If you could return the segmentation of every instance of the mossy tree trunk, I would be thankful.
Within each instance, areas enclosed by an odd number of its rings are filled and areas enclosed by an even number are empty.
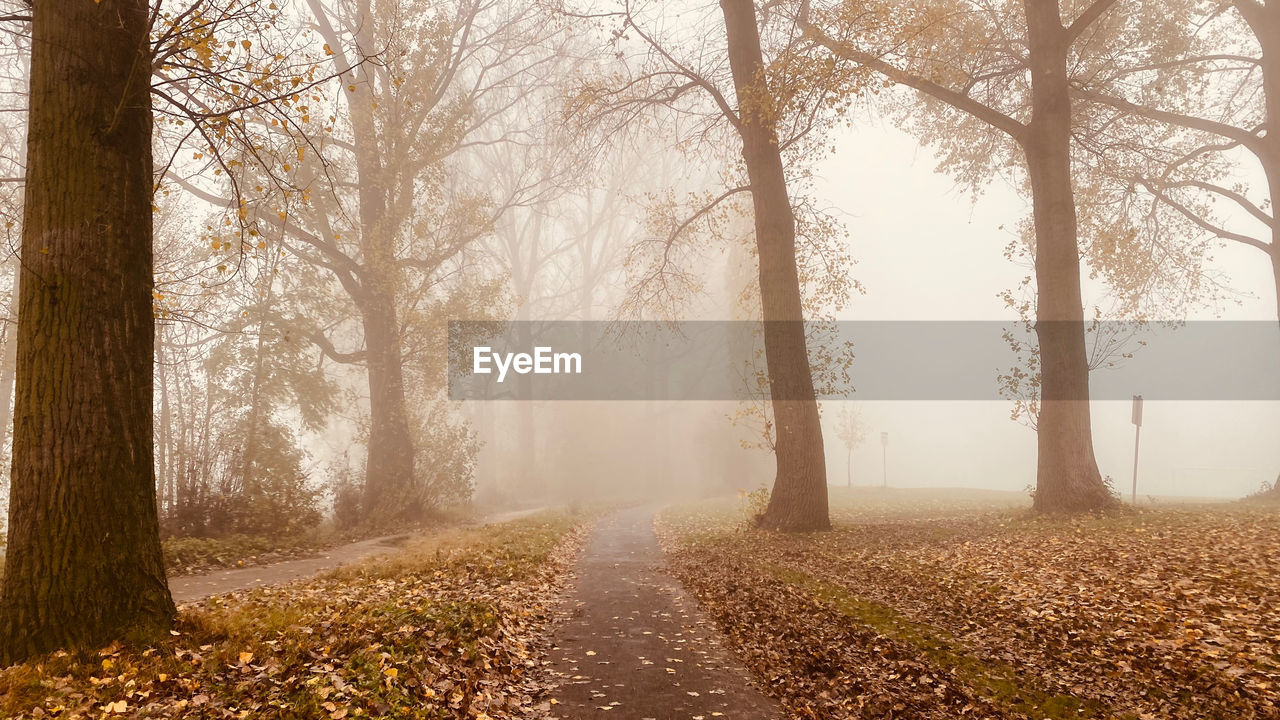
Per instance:
[[[738,130],[743,142],[743,155],[752,191],[766,357],[774,420],[777,475],[768,506],[760,521],[763,527],[788,531],[810,531],[830,528],[823,438],[807,349],[802,302],[796,259],[796,228],[767,85],[753,0],[720,0],[726,24],[728,53],[738,104]]]
[[[147,639],[165,634],[175,613],[163,569],[158,532],[152,452],[152,384],[154,332],[152,309],[152,169],[148,6],[145,0],[42,0],[34,5],[27,177],[22,243],[13,460],[8,551],[0,601],[0,660],[15,661],[58,648],[98,646],[119,639]]]

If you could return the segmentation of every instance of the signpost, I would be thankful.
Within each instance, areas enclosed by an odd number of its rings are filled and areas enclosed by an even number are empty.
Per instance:
[[[1131,502],[1136,506],[1136,494],[1138,474],[1139,445],[1140,441],[1140,432],[1142,424],[1143,404],[1143,398],[1139,394],[1132,397],[1132,422],[1135,426],[1135,441],[1134,464]]]
[[[882,454],[883,487],[887,488],[887,454],[888,432],[881,432]]]

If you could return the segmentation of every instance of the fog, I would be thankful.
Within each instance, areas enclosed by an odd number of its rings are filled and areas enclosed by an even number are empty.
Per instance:
[[[745,323],[780,319],[764,300],[760,208],[743,156],[734,75],[723,51],[725,24],[715,4],[524,4],[495,2],[436,4],[317,2],[227,12],[225,32],[259,31],[222,55],[153,30],[159,49],[207,63],[189,78],[171,66],[155,79],[155,462],[162,531],[167,535],[276,532],[273,518],[299,516],[289,530],[329,519],[341,524],[415,522],[455,508],[503,508],[750,491],[772,485],[778,470],[765,343],[734,349],[743,394],[750,400],[672,398],[532,400],[515,397],[551,380],[522,375],[480,399],[450,396],[449,378],[481,339],[450,345],[450,323],[492,323],[534,349],[530,323],[718,321]],[[762,10],[760,43],[782,100],[771,126],[796,224],[797,304],[813,327],[833,321],[980,321],[1024,325],[1035,315],[1033,200],[1023,161],[1005,137],[892,84],[806,34],[808,3]],[[1079,111],[1076,164],[1084,320],[1253,321],[1275,340],[1275,278],[1256,248],[1188,222],[1172,199],[1134,183],[1136,156],[1104,161],[1094,146],[1122,126],[1147,160],[1204,138]],[[823,391],[822,373],[839,371],[839,354],[811,339],[827,484],[1029,491],[1037,485],[1036,413],[1002,394],[1002,374],[1017,368],[1038,384],[1040,370],[1012,351],[973,400],[860,396],[856,361],[841,393]],[[1280,402],[1148,398],[1138,460],[1138,495],[1143,499],[1239,498],[1276,479]],[[4,37],[3,216],[10,249],[3,279],[10,328],[16,325],[25,178],[28,39],[21,29]],[[1092,445],[1102,477],[1123,497],[1133,483],[1135,433],[1128,400],[1094,395],[1091,409]],[[1267,178],[1252,157],[1237,148],[1204,170],[1262,203]],[[1243,73],[1186,99],[1247,120],[1257,105],[1219,97]],[[1207,217],[1236,233],[1265,235],[1266,224],[1239,207],[1215,207]],[[992,104],[1020,123],[1030,111],[1023,80],[991,91]],[[5,417],[12,417],[16,339],[5,333]],[[253,66],[291,90],[283,95],[236,85]],[[1124,43],[1128,27],[1117,23],[1102,42]],[[1121,394],[1152,392],[1138,380]],[[946,347],[927,361],[946,367]],[[188,103],[162,90],[180,86]]]
[[[816,193],[849,227],[848,250],[855,263],[854,274],[865,290],[836,315],[843,320],[1018,321],[999,296],[999,291],[1016,285],[1027,268],[1000,255],[1013,233],[1008,229],[1029,212],[1028,203],[1009,185],[996,181],[976,200],[937,170],[931,151],[869,112],[856,127],[838,133],[835,153],[819,166]],[[733,438],[752,446],[751,428],[733,422],[736,404],[667,403],[660,409],[623,404],[571,403],[566,409],[540,405],[532,411],[539,434],[539,493],[551,477],[571,482],[570,496],[668,497],[673,492],[694,493],[756,488],[772,482],[772,461],[766,448],[734,446]],[[1025,492],[1035,487],[1036,434],[1028,424],[1010,419],[1011,403],[996,401],[860,401],[855,391],[847,402],[822,402],[828,483],[862,486],[973,488]],[[1280,425],[1280,403],[1272,401],[1165,401],[1146,401],[1139,452],[1138,495],[1142,502],[1240,498],[1275,480],[1280,451],[1270,440]],[[1184,315],[1164,319],[1271,321],[1276,293],[1269,272],[1250,248],[1224,245],[1211,266],[1231,279],[1234,300],[1190,308]],[[1134,470],[1134,432],[1130,401],[1102,400],[1093,402],[1094,445],[1101,471],[1125,498],[1130,495]],[[510,435],[497,434],[481,452],[476,487],[528,503],[540,500],[522,497],[518,478],[522,466]],[[690,304],[682,319],[731,319],[723,291],[711,278],[709,291]],[[839,415],[848,404],[865,430],[865,439],[849,455],[838,434]],[[468,411],[513,418],[520,410],[499,402],[500,408]],[[721,446],[711,453],[703,438],[718,438]],[[597,450],[618,444],[616,430],[628,439],[607,453]],[[1104,297],[1106,288],[1094,282],[1091,292]],[[665,434],[652,426],[665,415]],[[565,425],[564,416],[586,419]],[[881,445],[881,432],[889,435],[887,448]]]

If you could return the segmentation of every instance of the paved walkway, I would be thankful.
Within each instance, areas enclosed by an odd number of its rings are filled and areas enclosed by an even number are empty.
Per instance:
[[[201,575],[169,577],[169,586],[175,603],[194,602],[214,595],[252,588],[279,584],[310,577],[331,569],[395,550],[410,536],[403,534],[373,538],[328,549],[311,557],[252,567],[216,571]],[[539,512],[543,507],[493,514],[485,517],[476,524],[489,524],[506,522]]]
[[[333,568],[394,550],[408,536],[401,535],[373,538],[328,549],[313,557],[284,561],[267,565],[216,571],[196,576],[180,576],[169,578],[170,591],[176,603],[192,602],[214,595],[252,588],[279,584],[312,576]]]
[[[618,513],[598,523],[578,564],[576,586],[569,598],[568,615],[556,628],[551,656],[553,672],[562,678],[555,708],[565,720],[600,718],[611,720],[673,720],[686,719],[763,720],[783,717],[780,707],[752,686],[747,672],[733,659],[715,628],[675,580],[660,570],[663,558],[653,530],[653,508],[634,508]]]

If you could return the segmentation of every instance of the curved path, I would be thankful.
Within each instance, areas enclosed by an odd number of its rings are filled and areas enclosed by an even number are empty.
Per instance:
[[[761,720],[782,717],[781,709],[752,685],[747,672],[734,660],[711,621],[698,610],[696,600],[686,594],[679,583],[661,570],[663,557],[653,529],[654,508],[634,508],[617,513],[598,523],[578,563],[576,583],[568,599],[568,615],[556,627],[550,666],[562,683],[556,692],[556,711],[567,720],[606,718],[610,720],[668,720],[689,719]]]
[[[201,600],[214,595],[252,588],[279,584],[313,576],[325,571],[397,549],[410,535],[402,534],[372,538],[324,550],[312,557],[290,560],[266,565],[216,571],[200,575],[171,577],[168,582],[174,601],[179,604]],[[484,517],[478,524],[489,524],[511,521],[537,512],[545,508],[536,508],[495,514]]]

